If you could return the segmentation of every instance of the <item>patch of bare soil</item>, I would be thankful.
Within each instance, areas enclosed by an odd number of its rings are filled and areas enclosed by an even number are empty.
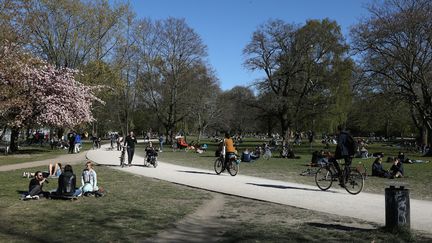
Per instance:
[[[222,239],[221,235],[224,233],[224,228],[226,228],[219,216],[225,204],[225,196],[214,192],[212,200],[208,201],[200,207],[192,214],[179,221],[174,228],[161,232],[154,237],[145,241],[146,242],[215,242]]]

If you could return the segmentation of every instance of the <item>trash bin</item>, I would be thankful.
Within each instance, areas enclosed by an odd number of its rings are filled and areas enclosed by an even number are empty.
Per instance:
[[[410,229],[410,208],[409,189],[404,188],[404,185],[397,188],[393,185],[389,186],[391,187],[385,189],[385,208],[386,228],[391,229],[403,227]]]

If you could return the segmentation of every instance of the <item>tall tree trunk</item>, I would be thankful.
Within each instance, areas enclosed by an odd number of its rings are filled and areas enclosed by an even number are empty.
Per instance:
[[[10,147],[10,151],[13,153],[17,151],[18,151],[18,140],[19,132],[19,128],[15,127],[11,128],[11,134]]]

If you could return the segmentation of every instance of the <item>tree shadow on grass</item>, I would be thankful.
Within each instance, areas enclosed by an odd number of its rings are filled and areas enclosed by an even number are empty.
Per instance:
[[[377,230],[375,229],[368,229],[355,227],[342,225],[338,224],[329,224],[313,222],[309,222],[311,223],[305,223],[308,225],[314,227],[326,229],[340,230],[349,232],[353,231],[362,232],[371,232]]]
[[[321,190],[317,189],[306,188],[296,187],[280,185],[265,184],[247,183],[246,184],[257,186],[266,187],[268,187],[282,189],[294,189],[299,190],[312,191],[316,191],[321,192]],[[332,193],[336,193],[338,192],[328,191]]]

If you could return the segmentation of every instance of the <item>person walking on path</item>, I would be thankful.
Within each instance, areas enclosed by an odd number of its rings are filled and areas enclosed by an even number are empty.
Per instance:
[[[137,142],[137,140],[135,136],[133,131],[130,131],[129,135],[125,138],[124,145],[125,146],[126,146],[128,157],[128,165],[131,166],[134,154],[135,146],[135,145]]]
[[[74,153],[75,143],[75,137],[76,135],[74,131],[70,131],[67,135],[67,136],[69,143],[69,148],[68,152],[72,154]]]

